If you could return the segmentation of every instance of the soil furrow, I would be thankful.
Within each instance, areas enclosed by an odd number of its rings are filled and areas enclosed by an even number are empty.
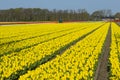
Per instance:
[[[111,22],[110,24],[107,35],[105,40],[104,45],[102,49],[102,53],[99,58],[98,63],[97,69],[95,75],[94,80],[108,80],[108,76],[109,68],[108,63],[108,59],[110,51],[111,37]]]

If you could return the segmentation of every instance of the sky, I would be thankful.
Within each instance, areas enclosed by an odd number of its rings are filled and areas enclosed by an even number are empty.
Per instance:
[[[53,10],[51,9],[56,9],[58,10],[63,9],[61,10],[70,9],[74,10],[81,9],[85,9],[90,13],[91,13],[97,10],[109,9],[113,11],[112,12],[113,14],[117,12],[120,12],[120,0],[0,0],[0,10],[4,9],[17,8],[39,8]]]

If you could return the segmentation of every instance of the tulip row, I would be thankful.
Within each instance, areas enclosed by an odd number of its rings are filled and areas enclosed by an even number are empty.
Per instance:
[[[41,65],[34,70],[30,71],[24,75],[20,76],[19,80],[93,80],[95,71],[95,67],[97,66],[99,56],[101,53],[102,45],[103,47],[104,43],[108,30],[109,26],[109,23],[107,23],[107,24],[103,26],[91,34],[87,36],[82,40],[80,41],[75,45],[70,48],[61,55],[60,56],[58,55],[55,59],[48,62],[42,65]]]
[[[112,24],[112,37],[111,50],[109,59],[110,67],[110,80],[120,80],[120,28],[117,24],[113,23]]]
[[[67,30],[75,28],[72,26],[67,27],[69,26],[65,26],[61,27],[61,25],[56,24],[49,26],[47,23],[46,25],[40,24],[41,25],[35,24],[37,25],[30,25],[24,26],[26,25],[16,26],[10,26],[12,27],[8,26],[0,27],[0,35],[1,33],[0,40],[0,44],[8,43],[13,42],[17,42],[15,41],[27,39],[34,37],[39,37],[41,35],[45,35],[46,33],[46,35],[50,33],[53,33],[58,31],[62,31],[63,29],[63,31],[69,29]]]
[[[97,24],[96,22],[94,26],[91,26],[85,29],[78,28],[78,31],[62,36],[58,38],[53,39],[49,41],[39,44],[35,46],[33,46],[29,48],[24,49],[18,52],[12,52],[11,54],[2,56],[0,59],[1,60],[0,65],[0,73],[1,71],[0,75],[1,79],[4,79],[4,77],[9,77],[11,74],[16,73],[17,70],[21,70],[25,67],[29,67],[32,64],[49,55],[52,55],[55,51],[60,49],[60,48],[82,36],[97,28],[101,25],[104,24],[100,22],[100,23],[98,22]],[[82,23],[77,23],[78,25]],[[63,23],[62,26],[64,26]],[[27,43],[22,43],[25,44]],[[80,25],[79,27],[81,27]],[[57,33],[56,34],[57,36]]]
[[[7,39],[1,39],[1,42],[3,45],[0,45],[1,50],[0,51],[1,52],[0,55],[2,55],[14,52],[15,51],[20,51],[20,50],[25,48],[26,47],[36,45],[43,42],[48,41],[54,38],[58,38],[60,36],[71,33],[75,31],[77,31],[78,27],[79,29],[82,28],[80,29],[86,28],[90,26],[92,26],[92,24],[87,25],[83,25],[82,23],[82,27],[80,23],[79,26],[76,26],[76,23],[74,26],[70,26],[71,24],[68,25],[69,27],[70,28],[66,27],[67,28],[63,27],[65,29],[60,29],[59,27],[62,25],[59,25],[58,24],[59,32],[57,28],[56,30],[56,28],[54,24],[53,29],[55,29],[54,32],[48,29],[48,31],[44,33],[43,34],[41,30],[39,33],[37,31],[35,35],[34,33],[30,35],[18,36],[15,38],[13,36],[14,39],[9,38]],[[8,40],[12,40],[13,41],[8,41]],[[3,40],[5,42],[2,43]],[[41,26],[40,29],[42,29]],[[36,31],[31,31],[34,32]],[[15,39],[17,38],[17,40]],[[44,32],[44,29],[43,30]],[[30,37],[31,36],[33,37]],[[24,44],[25,43],[27,44]]]
[[[3,26],[0,27],[0,32],[1,36],[0,37],[0,41],[1,43],[4,42],[10,41],[15,40],[13,41],[23,39],[29,37],[35,36],[36,34],[36,36],[41,34],[46,33],[53,31],[53,32],[61,30],[73,28],[72,24],[73,25],[75,26],[86,25],[86,23],[77,24],[75,23],[70,23],[68,24],[64,24],[64,26],[63,26],[59,24],[31,24],[21,25],[17,25]],[[92,23],[87,23],[87,25],[90,24]],[[3,39],[5,40],[2,40]]]
[[[77,33],[78,29],[77,31],[78,27],[77,29],[72,29],[65,31],[55,32],[52,34],[47,34],[42,36],[34,37],[22,40],[19,40],[15,42],[5,44],[0,46],[1,48],[0,52],[1,50],[2,54],[1,52],[0,54],[3,55],[6,53],[10,53],[15,51],[19,51],[17,50],[22,49],[28,46],[32,46],[33,45],[42,43],[46,41],[48,41],[54,38],[59,38],[59,36],[66,35],[72,33],[76,31]],[[83,28],[82,26],[81,29]]]

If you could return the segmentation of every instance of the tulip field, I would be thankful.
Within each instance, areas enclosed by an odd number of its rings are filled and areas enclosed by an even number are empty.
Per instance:
[[[111,28],[113,28],[112,31],[112,37],[111,50],[110,54],[109,61],[111,65],[111,69],[110,78],[112,80],[120,80],[120,27],[119,27],[115,24],[114,23],[111,25],[115,26]]]
[[[108,62],[104,66],[110,69],[103,73],[109,74],[106,76],[108,80],[120,80],[120,26],[113,22],[104,22],[100,21],[102,22],[81,22],[61,23],[57,23],[27,24],[5,25],[0,25],[0,80],[101,80],[98,78],[100,75],[102,67],[100,67],[104,62]],[[107,53],[110,55],[106,57],[106,61],[101,61],[101,60],[106,54]],[[106,47],[110,49],[111,50],[106,52],[105,47],[107,44],[111,45]],[[110,42],[106,41],[108,39],[112,40]]]

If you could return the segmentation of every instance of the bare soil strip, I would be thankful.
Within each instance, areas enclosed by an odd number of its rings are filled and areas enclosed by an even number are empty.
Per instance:
[[[37,21],[39,22],[35,21],[37,22],[0,22],[0,25],[10,25],[23,24],[35,24],[48,23],[57,23],[54,21]]]
[[[120,28],[120,22],[116,22],[116,23]]]
[[[100,57],[98,62],[98,66],[95,74],[94,80],[108,80],[108,74],[109,70],[108,63],[108,59],[110,51],[111,37],[111,22],[110,25],[106,38],[106,39],[104,43],[103,50],[102,48],[102,53]]]

